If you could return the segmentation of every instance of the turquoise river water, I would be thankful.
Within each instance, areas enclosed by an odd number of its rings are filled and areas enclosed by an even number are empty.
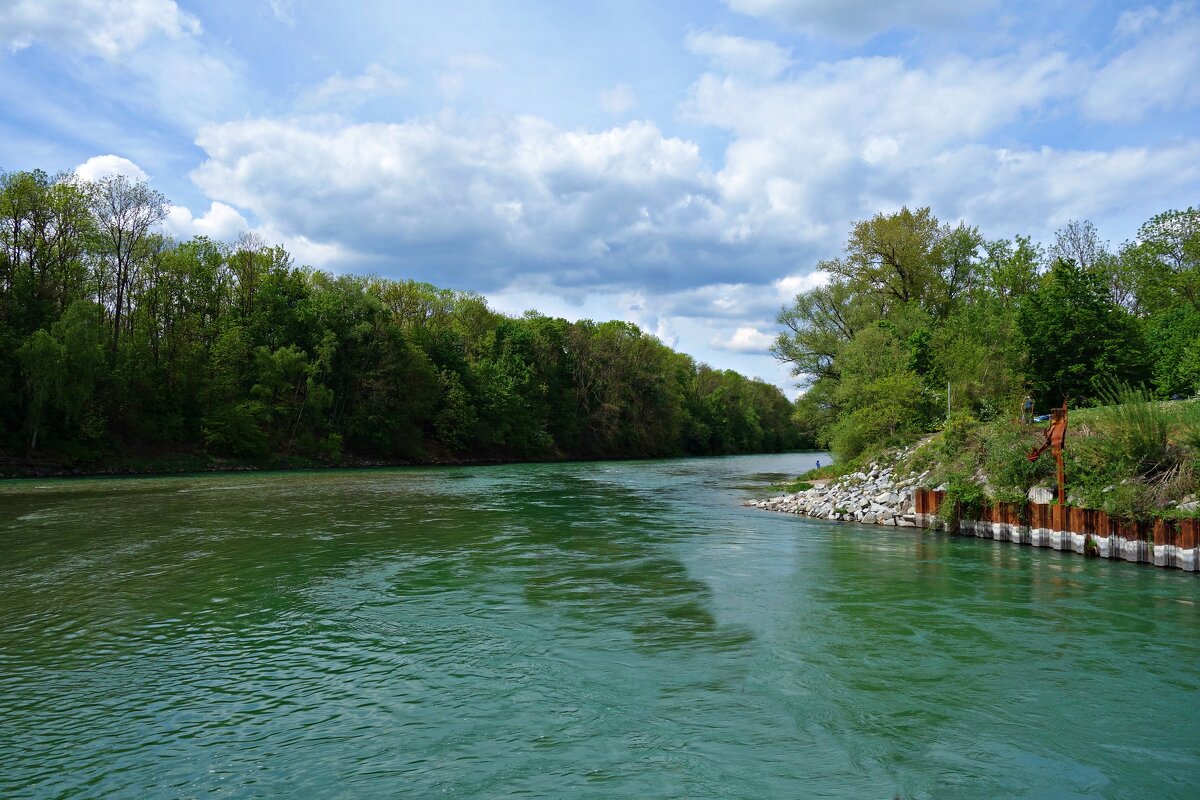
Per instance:
[[[741,507],[771,479],[807,469],[817,454],[715,459],[7,482],[0,485],[0,797],[826,798],[1200,798],[1200,580],[1192,574],[942,534],[823,523]]]

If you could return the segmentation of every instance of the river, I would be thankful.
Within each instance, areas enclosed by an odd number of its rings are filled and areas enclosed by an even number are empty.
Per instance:
[[[741,507],[771,479],[808,469],[817,454],[709,459],[4,482],[0,487],[0,797],[110,797],[799,798],[1196,797],[1200,773],[1200,579],[1190,574],[940,533],[828,524]]]

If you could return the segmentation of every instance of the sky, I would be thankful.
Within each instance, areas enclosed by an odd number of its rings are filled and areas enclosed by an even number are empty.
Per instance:
[[[147,181],[172,201],[167,233],[232,240],[247,230],[288,248],[298,263],[336,272],[416,279],[483,293],[495,309],[516,315],[531,307],[555,317],[628,320],[699,360],[793,388],[795,380],[768,353],[780,306],[825,279],[817,264],[838,256],[854,222],[903,207],[929,206],[943,223],[967,222],[989,239],[1027,235],[1046,243],[1071,220],[1089,220],[1116,247],[1159,211],[1200,205],[1200,2],[1119,3],[1082,0],[684,0],[322,2],[311,0],[0,0],[0,170],[75,171],[87,179],[118,171]]]

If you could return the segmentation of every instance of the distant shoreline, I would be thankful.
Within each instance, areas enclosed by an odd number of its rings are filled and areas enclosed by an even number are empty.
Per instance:
[[[384,460],[364,459],[348,460],[337,464],[325,463],[296,457],[276,462],[240,462],[203,456],[188,457],[177,455],[146,459],[138,463],[121,463],[105,467],[67,467],[60,465],[26,465],[0,461],[0,481],[55,478],[148,477],[211,473],[341,470],[364,470],[389,468],[484,467],[520,464],[541,464],[638,461],[771,455],[801,454],[819,452],[808,450],[785,450],[747,453],[650,455],[643,456],[556,456],[537,458],[432,458],[428,460]]]

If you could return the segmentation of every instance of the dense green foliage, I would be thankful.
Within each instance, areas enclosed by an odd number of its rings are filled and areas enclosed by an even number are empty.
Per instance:
[[[1194,505],[1200,484],[1200,401],[1160,401],[1141,390],[1111,385],[1101,389],[1100,399],[1105,405],[1071,411],[1065,457],[1068,504],[1142,518],[1170,514],[1194,516],[1199,513]],[[1032,463],[1024,456],[1044,441],[1044,426],[1026,425],[1006,419],[983,423],[967,414],[954,416],[944,429],[916,451],[907,467],[918,472],[928,471],[928,485],[944,486],[948,494],[961,505],[987,497],[1009,502],[1023,502],[1030,488],[1037,485],[1056,492],[1055,461],[1048,452]]]
[[[0,445],[8,461],[90,465],[123,454],[202,453],[248,461],[279,463],[280,456],[319,461],[637,456],[778,451],[802,444],[791,404],[775,386],[698,364],[626,322],[570,322],[531,313],[515,319],[490,310],[481,296],[415,282],[335,275],[294,266],[288,252],[247,237],[231,246],[201,238],[176,243],[155,232],[168,207],[163,196],[120,176],[89,184],[69,176],[22,172],[0,174]]]
[[[802,294],[778,316],[784,329],[773,350],[809,388],[797,402],[797,423],[842,460],[943,427],[955,419],[1011,424],[1020,415],[1023,397],[1031,395],[1039,414],[1068,398],[1072,408],[1102,403],[1107,387],[1120,382],[1160,399],[1200,393],[1200,210],[1170,211],[1143,224],[1136,239],[1112,253],[1089,223],[1071,223],[1058,232],[1052,245],[1044,249],[1027,239],[986,241],[974,227],[941,225],[927,209],[905,210],[856,223],[841,257],[817,265],[832,277],[827,284]],[[1023,436],[1016,428],[1006,434],[1013,448]]]

